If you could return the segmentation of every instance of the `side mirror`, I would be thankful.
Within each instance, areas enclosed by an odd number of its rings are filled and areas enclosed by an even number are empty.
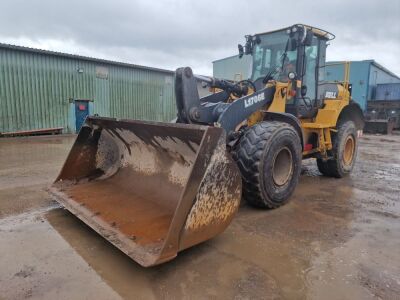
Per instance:
[[[312,44],[313,39],[314,35],[314,34],[311,30],[307,30],[306,36],[304,41],[304,45],[307,46],[311,46]]]
[[[290,39],[289,37],[288,44],[288,51],[294,51],[296,50],[298,45],[297,40],[296,38],[292,37]]]
[[[242,58],[244,54],[244,49],[242,45],[240,44],[238,44],[239,58]]]

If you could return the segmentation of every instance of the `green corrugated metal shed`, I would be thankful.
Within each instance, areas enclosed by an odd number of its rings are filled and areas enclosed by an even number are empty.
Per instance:
[[[0,44],[0,132],[7,132],[48,128],[55,127],[63,127],[65,132],[75,132],[74,100],[89,100],[89,114],[99,114],[100,116],[160,121],[169,121],[176,116],[174,89],[174,75],[172,71],[67,54],[4,44]]]
[[[251,75],[251,69],[252,55],[245,55],[241,58],[238,57],[238,55],[228,57],[213,61],[213,77],[231,80],[237,80],[248,79]]]

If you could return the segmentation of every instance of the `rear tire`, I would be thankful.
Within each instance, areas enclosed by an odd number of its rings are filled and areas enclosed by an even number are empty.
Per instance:
[[[355,125],[353,121],[348,121],[343,123],[338,126],[337,131],[332,137],[332,148],[331,152],[332,158],[325,161],[321,159],[317,159],[317,165],[319,170],[322,174],[326,176],[331,177],[341,178],[351,173],[355,163],[357,154],[358,144],[357,131]]]
[[[242,175],[243,197],[250,204],[257,207],[268,208],[276,208],[286,203],[289,199],[297,185],[301,169],[302,150],[300,138],[295,129],[287,123],[275,121],[259,123],[247,129],[233,150],[232,156],[237,163]]]

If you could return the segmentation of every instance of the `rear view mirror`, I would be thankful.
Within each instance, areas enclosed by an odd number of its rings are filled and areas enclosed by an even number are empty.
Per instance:
[[[244,54],[244,49],[242,45],[240,44],[238,44],[239,58],[242,58]]]

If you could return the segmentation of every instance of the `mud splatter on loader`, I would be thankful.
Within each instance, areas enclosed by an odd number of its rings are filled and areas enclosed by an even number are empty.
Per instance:
[[[302,158],[316,157],[320,171],[327,176],[342,177],[350,173],[355,163],[358,144],[358,131],[362,130],[364,123],[361,110],[351,98],[347,67],[344,82],[322,82],[318,76],[318,69],[324,66],[326,43],[335,37],[326,31],[302,24],[298,24],[273,32],[246,36],[246,47],[239,46],[239,55],[253,55],[253,71],[251,79],[235,82],[194,75],[189,67],[176,69],[175,86],[178,115],[176,124],[93,117],[87,118],[58,177],[50,190],[57,200],[88,225],[141,265],[150,266],[171,260],[182,250],[209,239],[224,231],[236,213],[242,196],[252,205],[264,208],[276,208],[287,202],[296,187],[300,173]],[[200,99],[197,90],[197,80],[205,82],[216,92]]]

